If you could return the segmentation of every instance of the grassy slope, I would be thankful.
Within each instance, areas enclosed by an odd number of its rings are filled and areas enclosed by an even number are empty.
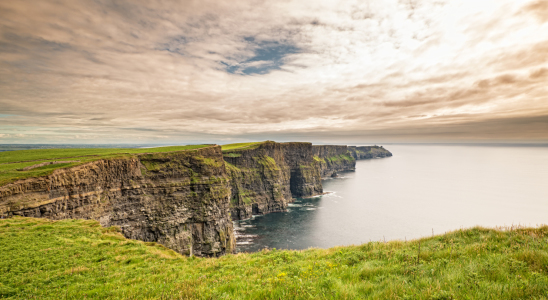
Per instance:
[[[0,296],[16,299],[128,299],[546,299],[548,295],[548,227],[500,231],[478,228],[456,231],[449,234],[420,240],[421,244],[420,261],[417,265],[418,241],[381,243],[377,242],[356,246],[300,251],[266,251],[250,254],[227,255],[218,259],[204,259],[183,257],[159,245],[124,239],[114,228],[102,229],[96,221],[66,220],[53,222],[43,219],[15,218],[0,221]]]
[[[132,154],[160,152],[167,152],[188,150],[206,147],[208,145],[190,145],[188,146],[175,146],[151,148],[131,148],[127,149],[105,148],[61,149],[47,149],[25,150],[0,152],[0,186],[16,180],[47,175],[52,173],[55,169],[71,167],[88,162],[100,159],[117,157],[122,156],[128,156]],[[26,171],[16,171],[19,169],[30,166],[49,161],[74,161],[78,162],[49,165]]]
[[[234,150],[247,150],[254,149],[260,146],[260,144],[264,143],[266,142],[252,142],[248,143],[242,143],[226,144],[221,146],[223,151]]]

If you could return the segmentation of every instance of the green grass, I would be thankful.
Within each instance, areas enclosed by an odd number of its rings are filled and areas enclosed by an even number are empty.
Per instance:
[[[0,298],[19,299],[548,299],[548,227],[518,229],[503,231],[475,228],[409,242],[396,241],[387,243],[374,242],[356,246],[290,251],[272,250],[249,254],[228,255],[217,259],[204,259],[183,257],[157,244],[124,239],[114,228],[102,228],[96,221],[66,220],[53,222],[44,219],[14,218],[0,221]],[[420,241],[420,262],[416,261]]]
[[[317,156],[313,156],[313,158],[316,162],[325,163],[325,160]]]
[[[259,164],[260,164],[266,169],[272,171],[279,171],[280,169],[277,165],[276,160],[275,162],[274,158],[267,156],[263,156],[255,158]]]
[[[354,161],[355,159],[351,156],[347,154],[342,154],[338,155],[329,157],[327,157],[324,159],[331,162],[348,161]]]
[[[175,146],[151,148],[93,148],[71,149],[46,149],[24,150],[0,152],[0,186],[20,179],[43,176],[51,174],[56,169],[71,167],[79,165],[96,160],[120,157],[127,157],[133,154],[167,152],[190,150],[206,147],[209,145],[190,145],[188,146]],[[45,162],[58,160],[67,161],[76,161],[72,163],[68,163],[49,165],[26,171],[17,171],[19,169]]]
[[[239,198],[243,203],[247,205],[253,203],[256,197],[256,192],[251,190],[241,189],[240,189],[238,195],[239,193]],[[232,199],[235,200],[231,203],[234,205],[238,205],[239,203],[238,199]]]
[[[238,143],[221,145],[223,151],[234,150],[246,150],[255,149],[259,147],[259,146],[268,141],[265,141],[261,142],[256,142],[242,143]]]

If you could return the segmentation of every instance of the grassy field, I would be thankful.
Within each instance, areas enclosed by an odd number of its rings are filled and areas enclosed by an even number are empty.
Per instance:
[[[191,145],[187,146],[175,146],[151,148],[93,148],[71,149],[46,149],[24,150],[0,152],[0,186],[19,179],[23,179],[32,177],[43,176],[50,174],[56,169],[70,167],[100,159],[111,158],[141,153],[182,151],[206,147],[208,145]],[[70,161],[72,162],[44,166],[26,171],[20,171],[20,169],[42,163],[52,161]]]
[[[258,142],[240,143],[226,144],[221,146],[223,151],[234,150],[244,150],[254,149],[258,147],[265,142],[264,141],[262,142]]]
[[[181,256],[157,244],[128,240],[121,236],[116,228],[103,228],[95,221],[73,220],[53,221],[29,218],[0,219],[0,298],[19,299],[548,299],[548,227],[514,229],[505,231],[475,228],[407,242],[374,242],[356,246],[290,251],[271,250],[248,254],[229,255],[216,259],[190,258]]]

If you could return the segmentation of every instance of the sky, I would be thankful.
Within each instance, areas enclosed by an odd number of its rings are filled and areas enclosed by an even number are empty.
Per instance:
[[[548,142],[548,0],[490,0],[371,0],[349,1],[312,0],[288,1],[229,0],[169,1],[44,0],[40,1],[12,0],[0,2],[0,143],[143,143],[176,144],[209,142],[218,143],[264,140],[359,144],[411,142]]]

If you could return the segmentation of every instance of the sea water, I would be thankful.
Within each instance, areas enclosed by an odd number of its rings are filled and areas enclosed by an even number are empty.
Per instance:
[[[407,240],[475,226],[493,227],[518,225],[535,226],[548,223],[548,147],[449,145],[388,145],[384,147],[393,153],[394,157],[356,161],[356,171],[341,173],[339,178],[323,179],[323,189],[330,194],[308,199],[298,199],[290,205],[287,212],[255,216],[251,219],[235,222],[238,251],[244,252],[257,251],[266,247],[282,249],[305,249],[311,247],[326,248],[341,245],[359,244],[371,241]]]

